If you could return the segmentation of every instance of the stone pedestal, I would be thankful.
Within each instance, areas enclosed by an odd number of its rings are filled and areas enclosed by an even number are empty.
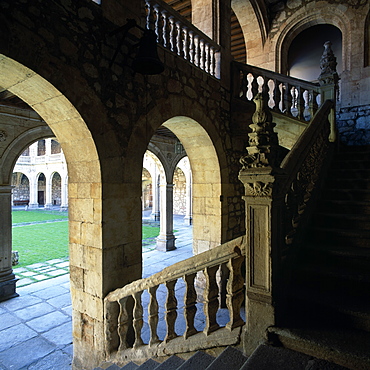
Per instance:
[[[11,210],[11,191],[12,187],[9,185],[1,185],[0,188],[0,260],[0,302],[18,296],[16,292],[16,282],[17,280],[12,270],[12,233]]]
[[[168,251],[176,249],[175,244],[175,237],[173,234],[173,184],[166,184],[160,186],[161,190],[160,199],[160,212],[161,216],[160,223],[160,233],[156,240],[156,248],[161,251]]]

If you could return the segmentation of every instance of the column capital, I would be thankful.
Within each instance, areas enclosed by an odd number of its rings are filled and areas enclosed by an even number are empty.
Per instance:
[[[13,185],[5,184],[7,185],[0,184],[0,195],[3,194],[11,194],[12,190],[14,187]]]

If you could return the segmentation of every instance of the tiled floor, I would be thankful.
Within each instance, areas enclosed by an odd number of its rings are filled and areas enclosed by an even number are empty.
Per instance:
[[[68,261],[54,260],[45,263],[26,267],[15,272],[17,276],[22,278],[17,284],[17,291],[20,296],[4,302],[0,302],[0,370],[71,370],[72,353],[71,302],[69,288]],[[192,256],[192,227],[183,225],[182,218],[175,218],[174,227],[177,231],[175,236],[177,249],[166,253],[153,250],[143,254],[143,276],[147,277],[176,262]],[[61,276],[52,278],[53,274]],[[33,273],[27,275],[27,271]],[[26,279],[31,279],[32,283]]]

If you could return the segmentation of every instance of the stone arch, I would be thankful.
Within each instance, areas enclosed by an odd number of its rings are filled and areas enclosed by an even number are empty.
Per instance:
[[[328,24],[336,27],[342,32],[342,60],[343,70],[350,69],[349,52],[345,46],[350,44],[351,40],[351,35],[349,29],[349,20],[344,13],[340,12],[336,7],[331,7],[327,6],[323,9],[315,9],[310,14],[298,12],[296,16],[292,19],[282,28],[275,45],[275,70],[280,73],[286,74],[288,69],[287,60],[288,51],[291,44],[295,37],[304,30],[319,24]]]
[[[226,241],[226,225],[228,216],[226,202],[221,202],[221,195],[227,192],[227,188],[222,187],[224,183],[228,184],[228,178],[223,181],[223,177],[228,175],[226,152],[223,150],[221,134],[217,128],[217,123],[209,117],[207,109],[198,102],[182,96],[170,95],[164,102],[160,102],[147,112],[146,116],[141,117],[129,143],[128,150],[131,154],[123,169],[125,177],[129,178],[136,184],[135,203],[138,207],[131,207],[137,210],[137,220],[139,220],[141,181],[142,158],[151,138],[158,127],[162,124],[173,132],[182,143],[191,163],[193,179],[193,243],[194,255],[210,249]],[[139,231],[136,238],[140,238]]]

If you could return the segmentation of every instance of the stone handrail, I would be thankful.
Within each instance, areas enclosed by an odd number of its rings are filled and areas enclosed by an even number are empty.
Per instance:
[[[284,196],[286,205],[287,219],[285,242],[287,246],[291,245],[295,240],[298,230],[301,226],[302,221],[308,218],[310,211],[309,203],[315,191],[318,187],[318,182],[322,175],[324,169],[330,158],[330,142],[331,126],[330,117],[335,106],[334,101],[326,100],[317,113],[310,124],[303,133],[281,164],[281,167],[287,175],[281,187],[281,191]]]
[[[144,0],[146,11],[146,28],[154,30],[157,36],[157,40],[158,44],[193,64],[212,76],[219,78],[220,64],[220,56],[219,54],[220,46],[183,17],[170,6],[161,0]]]
[[[237,62],[233,62],[234,85],[233,90],[234,97],[244,100],[250,101],[255,97],[258,92],[262,92],[267,93],[269,98],[268,103],[269,108],[274,112],[286,115],[304,122],[311,121],[320,106],[321,93],[319,84],[312,83],[253,66]]]
[[[120,352],[125,352],[124,356],[130,356],[127,350],[133,350],[132,355],[145,352],[153,355],[155,350],[163,341],[168,354],[170,342],[178,336],[175,330],[178,308],[175,293],[175,285],[178,279],[183,278],[186,286],[184,294],[184,309],[185,331],[182,337],[187,340],[182,346],[183,348],[192,343],[190,339],[198,333],[196,329],[194,320],[197,310],[197,296],[195,284],[197,273],[203,272],[206,282],[204,290],[204,305],[205,325],[202,335],[208,336],[219,330],[225,329],[230,331],[245,324],[240,315],[241,306],[244,300],[244,278],[241,272],[241,267],[245,257],[244,237],[240,237],[234,240],[166,268],[150,277],[133,282],[108,294],[105,299],[105,340],[107,357],[120,356]],[[222,329],[217,322],[216,317],[219,307],[220,285],[218,281],[218,272],[221,266],[226,266],[229,274],[226,287],[226,303],[230,320]],[[158,288],[162,283],[167,289],[165,308],[166,337],[161,341],[158,336],[157,331],[159,316],[159,306],[156,294]],[[143,344],[142,331],[144,323],[144,309],[141,298],[144,291],[148,291],[150,299],[148,307],[147,323],[150,329],[150,336],[149,343]]]

